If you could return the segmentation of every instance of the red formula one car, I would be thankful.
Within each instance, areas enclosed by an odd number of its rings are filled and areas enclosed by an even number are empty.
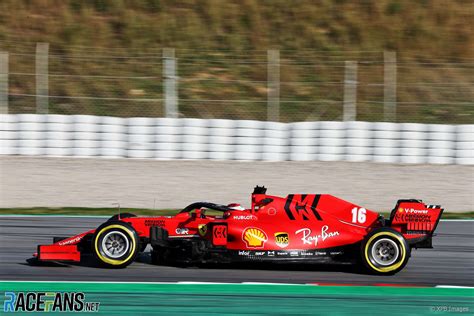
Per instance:
[[[115,215],[97,228],[69,238],[56,238],[52,245],[39,245],[35,258],[40,261],[80,261],[83,254],[92,253],[100,263],[110,267],[124,267],[133,262],[139,252],[144,250],[149,243],[152,247],[152,262],[160,264],[189,263],[212,263],[252,261],[323,263],[346,262],[359,264],[374,273],[391,274],[398,272],[407,264],[412,248],[432,248],[432,237],[443,211],[440,206],[428,205],[414,199],[398,201],[388,220],[375,212],[327,194],[291,194],[284,198],[266,194],[266,188],[257,186],[253,191],[251,209],[244,209],[237,204],[223,205],[205,202],[197,202],[186,207],[174,216],[138,217],[132,214]],[[206,215],[207,210],[222,212],[217,215]]]

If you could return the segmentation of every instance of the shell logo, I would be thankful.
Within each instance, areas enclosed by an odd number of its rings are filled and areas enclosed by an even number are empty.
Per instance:
[[[399,212],[403,212],[403,208],[399,208],[398,211]]]
[[[263,248],[264,244],[268,239],[268,238],[265,232],[258,228],[252,227],[250,227],[245,229],[242,235],[242,239],[245,243],[248,249],[249,248]]]

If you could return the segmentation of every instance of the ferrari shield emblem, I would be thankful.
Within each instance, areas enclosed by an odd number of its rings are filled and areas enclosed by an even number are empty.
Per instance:
[[[288,246],[289,242],[289,237],[288,233],[284,232],[277,232],[279,233],[275,233],[275,241],[278,246],[282,248],[284,248]]]
[[[205,224],[199,224],[198,229],[199,235],[203,237],[206,235],[207,231],[207,225]]]

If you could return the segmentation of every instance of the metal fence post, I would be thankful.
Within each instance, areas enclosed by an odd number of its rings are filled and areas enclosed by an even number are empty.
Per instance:
[[[268,60],[267,61],[267,121],[280,121],[280,57],[279,50],[268,50],[267,55]]]
[[[357,61],[345,61],[344,89],[343,112],[343,121],[355,121],[357,117],[357,112],[356,108],[357,100]]]
[[[0,114],[8,114],[9,111],[8,106],[8,75],[9,57],[7,52],[0,52]]]
[[[165,79],[164,86],[164,92],[165,106],[164,110],[165,114],[165,117],[176,118],[178,115],[177,85],[176,67],[175,48],[163,48],[163,57],[164,79]]]
[[[397,69],[396,52],[390,51],[384,51],[384,120],[396,122],[396,107],[397,79]]]
[[[48,68],[48,59],[49,43],[37,43],[36,46],[36,104],[36,112],[39,114],[48,114],[48,99],[49,91]]]

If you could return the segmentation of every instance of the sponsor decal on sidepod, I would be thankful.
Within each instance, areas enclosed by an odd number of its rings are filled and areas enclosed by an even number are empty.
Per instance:
[[[302,234],[301,240],[303,241],[303,244],[307,244],[310,245],[314,243],[315,246],[318,246],[318,243],[320,240],[323,241],[329,238],[331,238],[339,235],[338,231],[331,232],[328,225],[324,225],[321,229],[321,233],[317,235],[312,235],[312,232],[310,228],[303,228],[295,232],[296,235],[301,234]]]
[[[189,233],[189,229],[187,228],[178,228],[175,230],[176,234],[181,235],[187,235]]]
[[[284,248],[288,246],[289,244],[289,236],[287,232],[278,232],[274,234],[275,236],[275,241],[277,245],[281,248]]]
[[[246,245],[247,248],[263,248],[264,245],[268,238],[265,232],[262,230],[258,228],[254,227],[249,227],[244,230],[242,235],[242,239]]]

